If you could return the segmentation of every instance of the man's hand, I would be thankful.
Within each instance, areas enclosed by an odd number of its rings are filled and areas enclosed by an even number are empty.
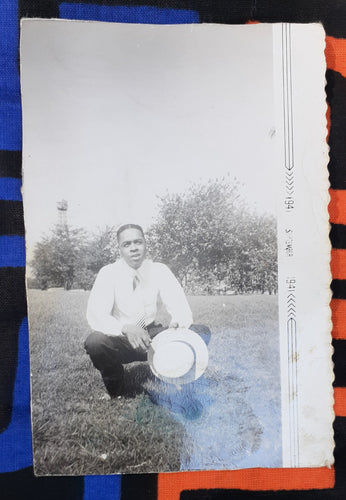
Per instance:
[[[144,329],[136,325],[124,325],[122,329],[122,333],[126,336],[131,346],[136,350],[140,350],[145,351],[149,348],[151,340],[147,331]]]
[[[175,321],[174,320],[171,324],[170,322],[169,328],[179,328],[179,324]]]
[[[175,329],[179,328],[179,324],[176,322],[172,322],[171,324],[170,322],[169,328],[171,328]]]

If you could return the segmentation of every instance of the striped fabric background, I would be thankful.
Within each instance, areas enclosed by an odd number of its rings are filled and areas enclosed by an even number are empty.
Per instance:
[[[342,0],[213,0],[164,0],[110,1],[95,0],[60,2],[56,0],[0,0],[0,499],[51,500],[55,499],[74,500],[165,500],[277,498],[282,499],[323,500],[344,498],[346,489],[346,2]],[[23,219],[21,197],[21,119],[18,52],[19,22],[22,17],[85,19],[114,22],[159,23],[183,23],[312,22],[321,21],[326,31],[326,54],[327,64],[326,87],[328,105],[330,160],[330,210],[332,253],[331,257],[333,301],[332,306],[335,373],[335,469],[253,469],[241,471],[205,472],[111,476],[34,478],[33,473],[30,422],[28,342],[24,277],[25,254]]]

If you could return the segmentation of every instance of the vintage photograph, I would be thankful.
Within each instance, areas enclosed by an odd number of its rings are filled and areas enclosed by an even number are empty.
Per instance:
[[[284,466],[282,419],[282,344],[279,321],[278,235],[279,169],[277,109],[275,105],[275,66],[273,26],[157,26],[33,20],[22,24],[21,59],[24,136],[23,194],[25,211],[34,465],[36,475],[75,475],[160,472]]]

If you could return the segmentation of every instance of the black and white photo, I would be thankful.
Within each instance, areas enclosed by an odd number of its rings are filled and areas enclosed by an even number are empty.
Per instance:
[[[209,25],[156,26],[86,22],[27,20],[22,24],[21,57],[24,142],[23,194],[25,212],[32,399],[32,420],[35,473],[39,475],[81,475],[300,466],[332,461],[330,403],[322,420],[327,430],[318,450],[311,450],[303,428],[308,381],[301,382],[306,369],[317,372],[310,345],[320,353],[322,394],[329,402],[331,365],[327,310],[319,306],[328,303],[328,293],[311,295],[314,279],[306,259],[317,233],[312,219],[325,181],[326,154],[323,146],[324,120],[323,67],[321,55],[306,44],[317,81],[308,100],[299,84],[305,77],[298,55],[298,44],[303,37],[320,42],[323,32],[317,27],[306,30],[285,25],[235,26]],[[306,126],[301,112],[303,104],[316,107],[317,126],[311,126],[311,142],[299,131]],[[303,183],[313,160],[321,171],[314,191]],[[307,318],[315,305],[319,311],[315,340],[311,336]],[[314,258],[323,260],[328,239]],[[319,284],[326,288],[329,276],[321,274]],[[301,224],[310,226],[312,237],[300,229]],[[328,237],[327,222],[319,237]],[[326,211],[327,199],[316,209]],[[311,394],[310,409],[316,404]],[[322,431],[319,422],[314,433]]]

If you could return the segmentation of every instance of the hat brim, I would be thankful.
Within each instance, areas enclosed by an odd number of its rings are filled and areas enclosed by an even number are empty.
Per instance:
[[[181,328],[175,329],[171,328],[163,331],[156,335],[152,341],[148,351],[148,360],[150,368],[156,377],[168,383],[179,385],[188,383],[198,379],[205,371],[208,365],[208,350],[206,344],[199,335],[195,332],[186,328]],[[194,356],[194,361],[191,367],[187,367],[186,372],[177,374],[172,370],[169,376],[160,369],[163,363],[158,363],[155,357],[155,352],[166,352],[170,349],[161,349],[173,342],[175,347],[180,344],[183,346],[187,344],[192,351]]]

